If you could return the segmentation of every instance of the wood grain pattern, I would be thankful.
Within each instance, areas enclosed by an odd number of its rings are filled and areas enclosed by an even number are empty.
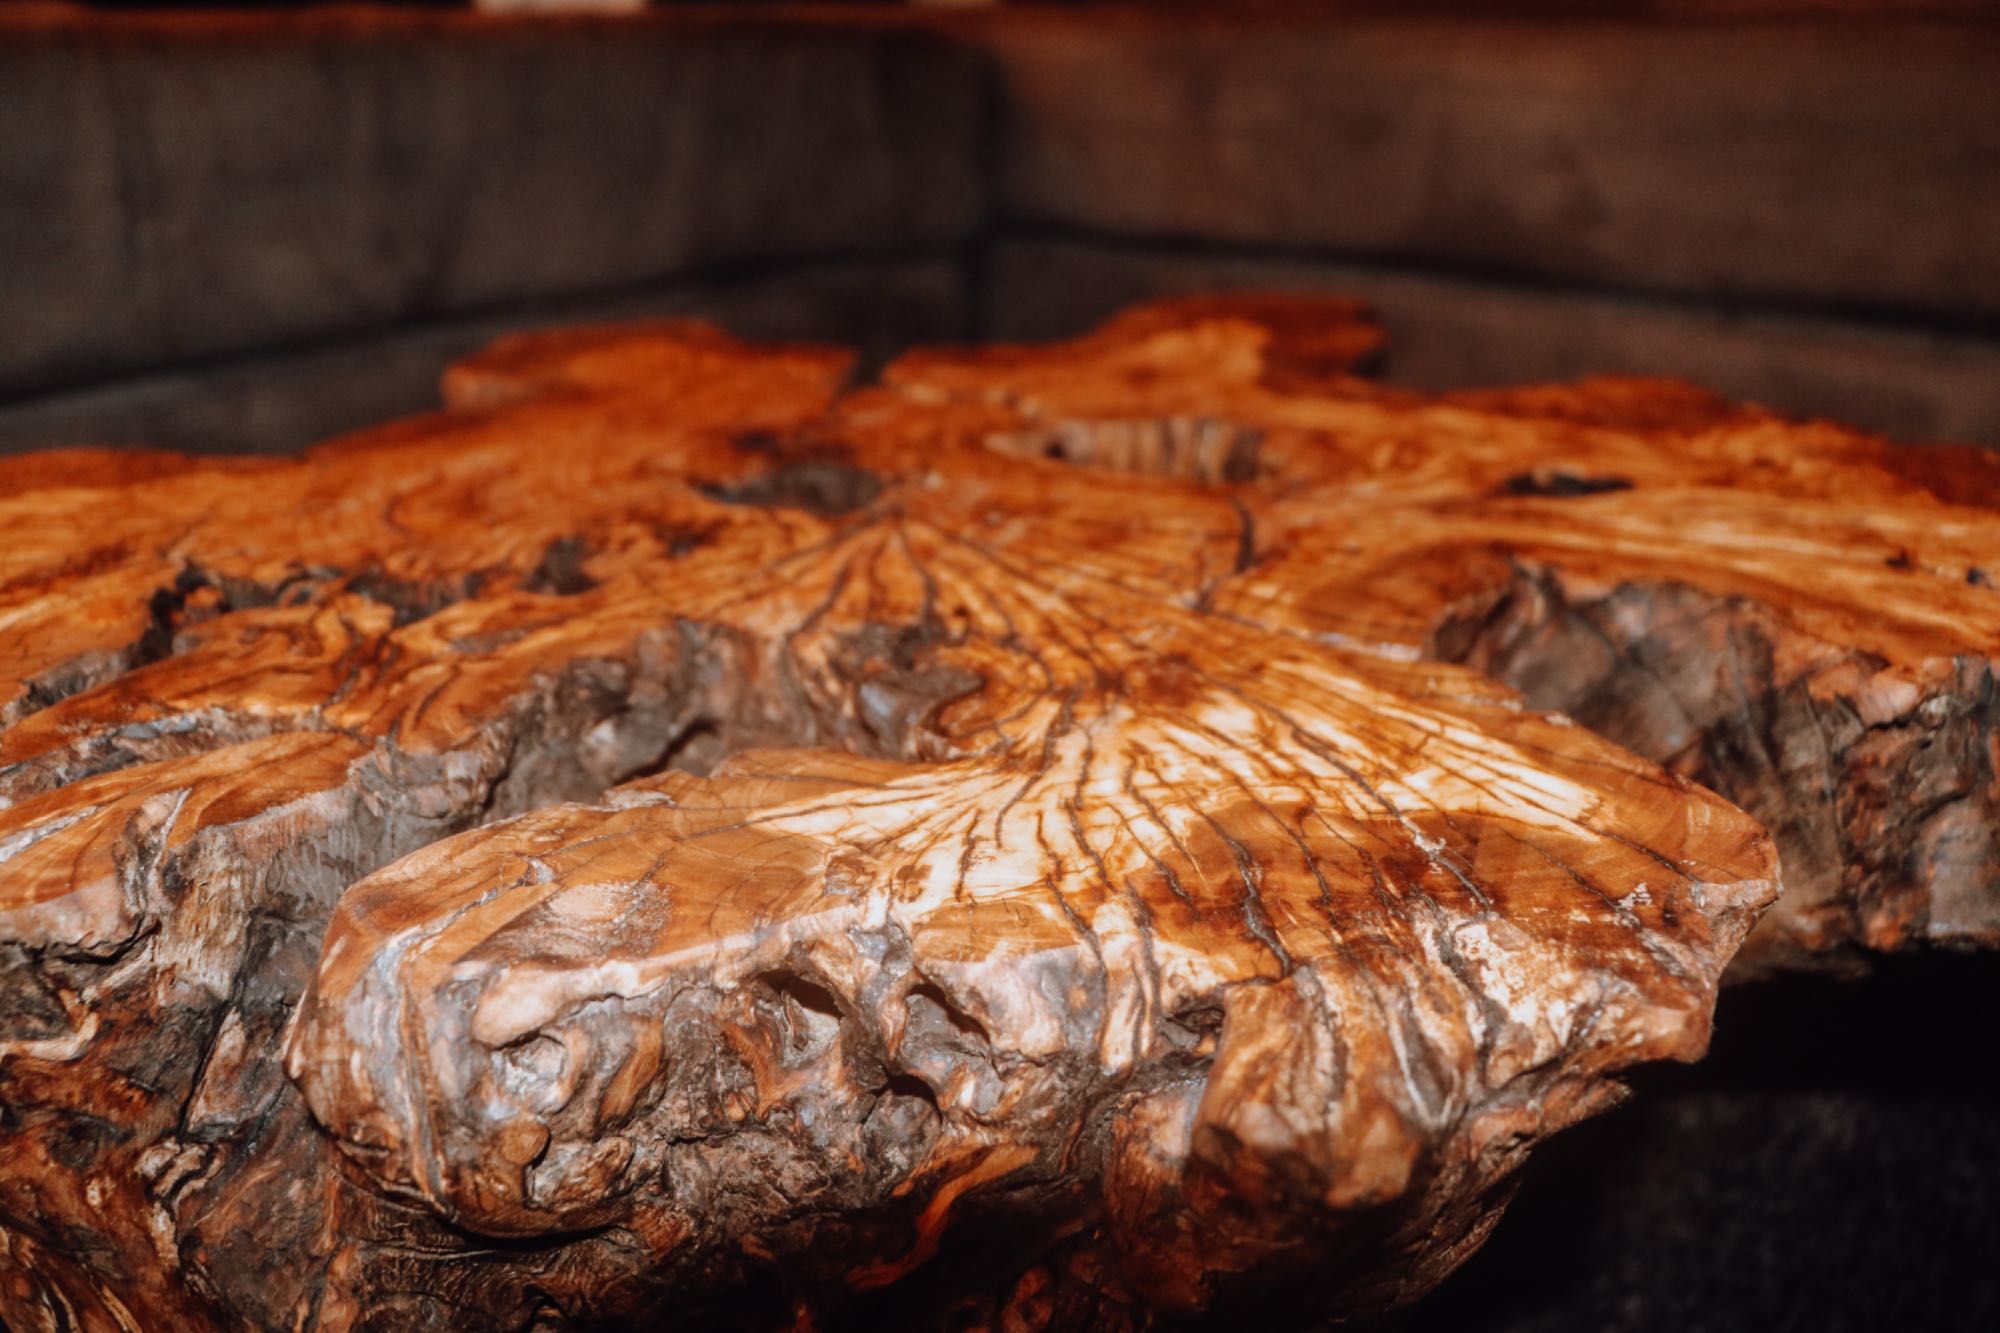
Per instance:
[[[1369,1311],[1418,1295],[1479,1243],[1533,1142],[1618,1097],[1618,1070],[1703,1051],[1718,980],[1786,871],[1786,897],[1758,929],[1761,966],[1849,946],[1994,937],[1990,660],[2000,519],[1939,497],[1979,476],[1977,455],[1905,455],[1831,427],[1794,427],[1674,385],[1634,381],[1419,400],[1346,377],[1380,335],[1351,304],[1249,300],[1153,306],[1071,346],[912,354],[857,390],[837,349],[745,346],[691,324],[513,339],[453,370],[448,410],[237,475],[156,458],[133,480],[47,458],[0,507],[0,662],[0,1314],[11,1327],[571,1328],[658,1317],[757,1324],[875,1316],[1020,1327],[1137,1324],[1207,1310]]]

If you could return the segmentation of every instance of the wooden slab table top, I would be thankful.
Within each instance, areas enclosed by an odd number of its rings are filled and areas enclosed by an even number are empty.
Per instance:
[[[564,331],[506,341],[449,372],[446,410],[274,461],[69,452],[0,461],[0,1316],[9,1328],[594,1328],[654,1319],[753,1326],[876,1317],[1014,1328],[1137,1325],[1204,1313],[1367,1314],[1419,1296],[1479,1244],[1534,1143],[1621,1096],[1620,1070],[1702,1054],[1723,972],[1850,964],[1870,951],[2000,939],[1993,664],[2000,641],[2000,467],[1972,448],[1901,446],[1644,379],[1421,397],[1353,377],[1381,334],[1351,302],[1236,297],[1145,306],[1068,345],[912,352],[860,386],[839,348],[747,345],[695,324]]]

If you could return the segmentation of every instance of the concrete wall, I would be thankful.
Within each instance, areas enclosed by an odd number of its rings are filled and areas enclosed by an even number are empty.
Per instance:
[[[621,20],[489,22],[468,14],[366,11],[158,16],[39,9],[0,15],[0,440],[23,445],[89,434],[214,449],[283,448],[367,418],[426,406],[438,364],[493,332],[534,322],[706,309],[754,334],[931,338],[961,333],[962,285],[931,272],[972,234],[988,210],[978,153],[987,107],[983,57],[962,44],[907,26],[688,11]],[[872,264],[882,271],[880,312],[850,276]],[[797,277],[790,310],[771,283]]]
[[[1892,18],[1674,22],[1591,18],[1487,19],[1281,14],[1253,17],[1135,12],[1018,14],[980,29],[1001,78],[1000,236],[987,303],[994,333],[1033,340],[1077,331],[1118,305],[1149,294],[1234,286],[1348,290],[1378,303],[1393,335],[1388,377],[1435,387],[1635,370],[1682,375],[1792,413],[1836,415],[1903,438],[1950,437],[2000,443],[2000,25]]]
[[[884,350],[913,340],[1061,337],[1144,295],[1230,285],[1352,290],[1379,303],[1397,340],[1388,376],[1438,387],[1622,370],[1683,375],[1793,413],[1834,415],[1896,435],[2000,441],[2000,23],[1933,17],[1768,17],[1769,5],[1723,6],[1696,20],[1552,14],[1461,20],[1371,6],[1215,17],[1198,9],[986,12],[679,10],[620,20],[487,22],[467,15],[351,11],[185,18],[0,8],[0,448],[89,440],[272,450],[426,405],[442,362],[495,333],[535,323],[704,312],[750,335],[843,338]]]

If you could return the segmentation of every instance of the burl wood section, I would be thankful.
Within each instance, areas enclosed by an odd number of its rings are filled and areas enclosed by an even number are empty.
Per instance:
[[[2000,641],[2000,473],[1971,451],[1899,450],[1830,426],[1786,424],[1667,383],[1620,382],[1421,400],[1347,377],[1378,335],[1344,304],[1238,300],[1151,307],[1067,347],[914,354],[855,391],[837,349],[745,346],[694,326],[554,335],[506,344],[451,373],[452,410],[272,463],[55,455],[0,464],[0,1313],[9,1328],[576,1328],[640,1322],[1119,1326],[1207,1311],[1366,1312],[1417,1295],[1478,1244],[1535,1141],[1616,1098],[1618,1070],[1702,1053],[1719,978],[1785,877],[1746,954],[1756,966],[1997,933],[1993,654]]]

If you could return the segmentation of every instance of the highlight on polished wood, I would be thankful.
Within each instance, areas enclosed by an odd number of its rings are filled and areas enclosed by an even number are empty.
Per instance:
[[[1972,449],[1904,448],[1645,379],[1421,397],[1354,377],[1382,335],[1352,302],[1236,297],[1146,306],[1069,345],[912,352],[860,387],[839,348],[747,345],[694,323],[568,331],[508,340],[449,372],[446,409],[271,463],[54,453],[0,469],[0,1203],[0,1316],[10,1328],[573,1328],[652,1318],[802,1325],[854,1316],[1011,1327],[1133,1326],[1204,1312],[1370,1313],[1419,1296],[1478,1246],[1536,1142],[1621,1096],[1620,1070],[1702,1054],[1723,971],[1849,965],[1869,951],[2000,939],[1992,662],[2000,641],[2000,469]]]

